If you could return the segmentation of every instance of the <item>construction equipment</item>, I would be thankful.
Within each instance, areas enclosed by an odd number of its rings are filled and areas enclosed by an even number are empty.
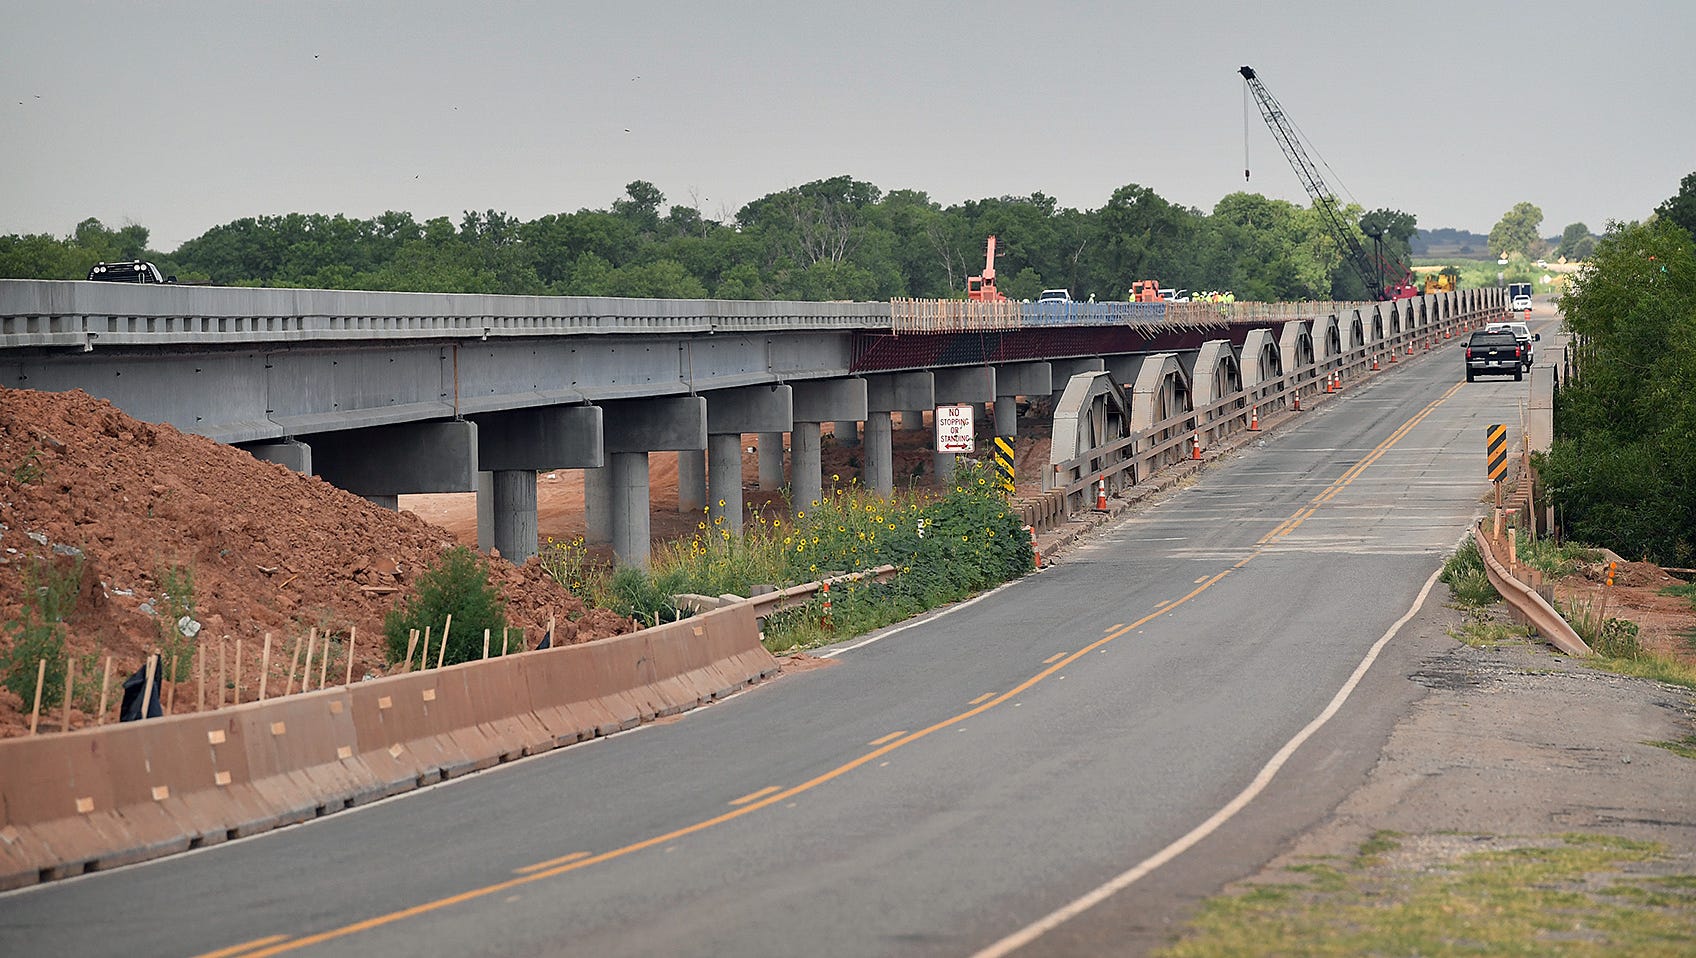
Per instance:
[[[1130,302],[1158,302],[1162,299],[1158,280],[1141,280],[1134,281],[1130,289]]]
[[[1455,287],[1453,274],[1445,272],[1440,273],[1430,273],[1425,276],[1423,286],[1423,292],[1427,294],[1453,291]]]
[[[1238,70],[1257,101],[1261,114],[1311,199],[1342,246],[1346,259],[1370,292],[1381,301],[1417,295],[1418,291],[1412,284],[1412,273],[1399,263],[1392,264],[1380,254],[1376,262],[1369,256],[1354,232],[1344,220],[1335,195],[1301,145],[1299,138],[1277,101],[1266,89],[1250,66],[1243,66]],[[1388,286],[1385,281],[1386,269],[1396,279]]]
[[[1006,297],[998,291],[995,285],[995,273],[994,264],[996,248],[996,237],[992,235],[987,237],[986,254],[986,267],[980,275],[966,277],[967,297],[968,301],[995,302],[1006,301]]]

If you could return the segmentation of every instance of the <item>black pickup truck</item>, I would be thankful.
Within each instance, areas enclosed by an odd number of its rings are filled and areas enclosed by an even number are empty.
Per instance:
[[[1517,381],[1522,380],[1524,373],[1524,347],[1512,331],[1504,329],[1497,331],[1478,331],[1473,333],[1465,347],[1465,368],[1467,381],[1472,383],[1478,375],[1511,375]]]

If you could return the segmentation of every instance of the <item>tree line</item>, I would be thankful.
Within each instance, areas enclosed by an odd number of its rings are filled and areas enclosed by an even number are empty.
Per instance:
[[[765,195],[720,223],[691,206],[670,203],[655,185],[638,179],[606,209],[550,214],[527,222],[494,210],[418,221],[411,213],[390,211],[371,218],[299,213],[246,217],[212,228],[169,252],[148,249],[148,230],[138,224],[112,230],[95,219],[84,220],[68,237],[12,234],[0,237],[0,277],[81,279],[95,262],[142,258],[184,282],[232,285],[556,295],[798,300],[880,300],[899,297],[959,297],[968,277],[983,271],[986,237],[997,235],[997,286],[1012,299],[1034,299],[1043,288],[1067,287],[1079,299],[1124,300],[1133,281],[1153,279],[1173,288],[1231,291],[1249,301],[1372,299],[1318,210],[1252,193],[1227,194],[1209,211],[1180,206],[1137,184],[1121,187],[1097,210],[1067,209],[1042,192],[942,205],[917,190],[884,191],[870,183],[842,175]],[[1385,258],[1406,262],[1415,222],[1411,214],[1345,206],[1344,222],[1384,231]]]

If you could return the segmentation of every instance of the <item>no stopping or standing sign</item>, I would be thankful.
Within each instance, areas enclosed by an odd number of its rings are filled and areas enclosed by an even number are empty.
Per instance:
[[[936,437],[936,451],[940,453],[972,453],[974,449],[974,407],[968,404],[958,405],[939,405],[935,407],[934,418]]]

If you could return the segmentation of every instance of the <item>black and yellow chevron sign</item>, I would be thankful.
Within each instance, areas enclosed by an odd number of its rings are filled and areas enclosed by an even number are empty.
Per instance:
[[[1007,494],[1012,495],[1015,489],[1014,476],[1014,457],[1012,445],[1007,438],[996,436],[994,440],[994,458],[998,480],[1000,485]]]
[[[1487,458],[1489,479],[1493,482],[1502,482],[1507,469],[1507,442],[1505,424],[1492,424],[1487,427]]]

